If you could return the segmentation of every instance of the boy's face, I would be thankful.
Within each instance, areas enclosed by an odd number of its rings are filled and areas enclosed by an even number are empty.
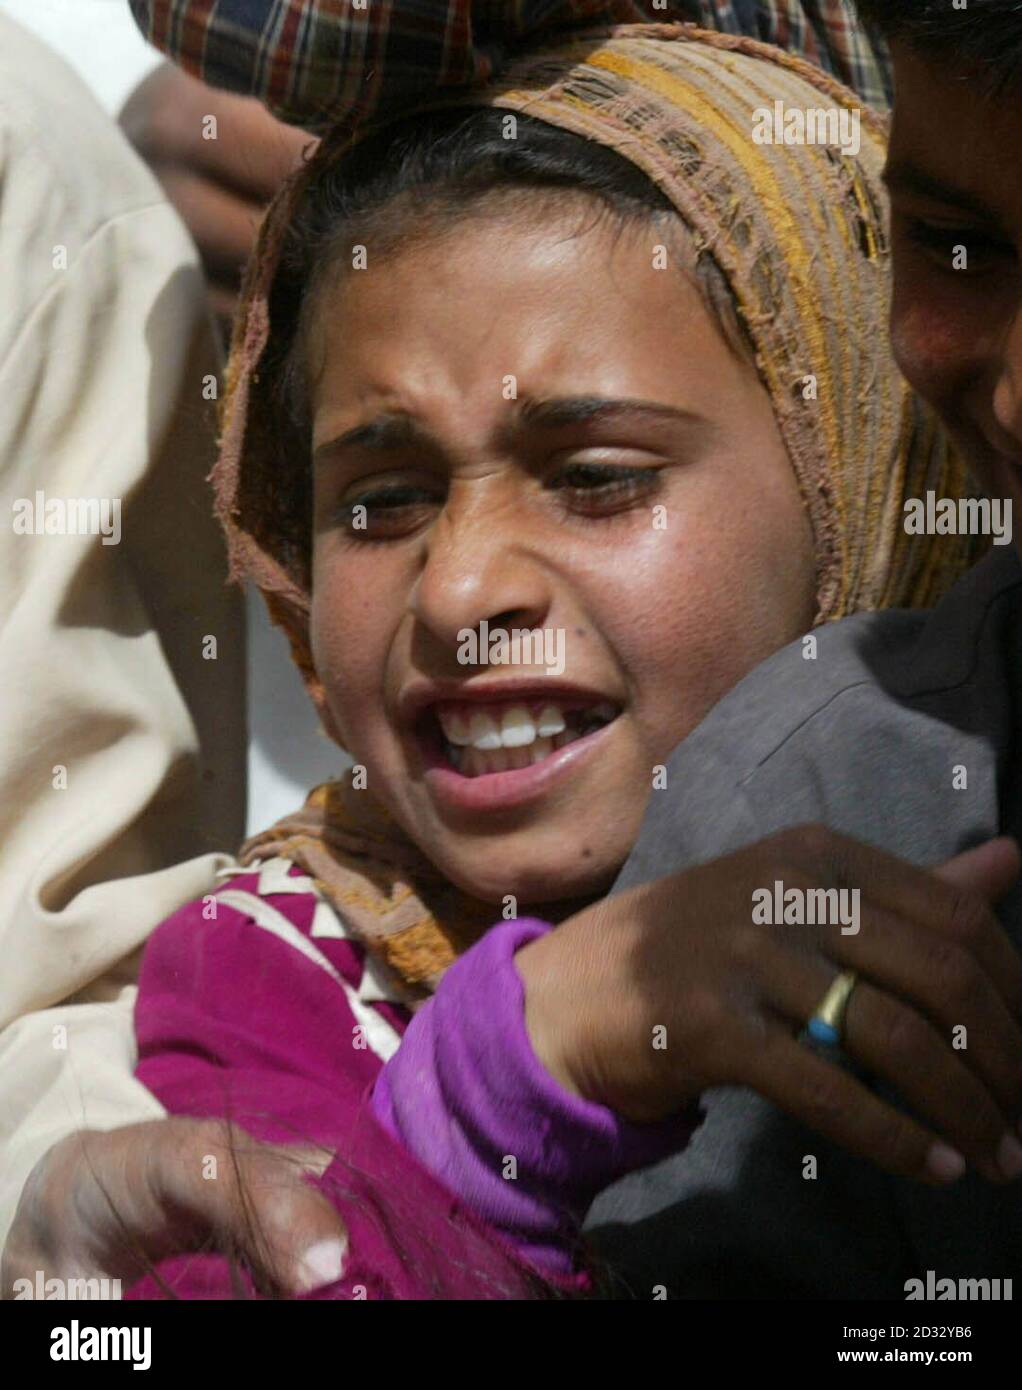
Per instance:
[[[891,327],[895,353],[906,378],[940,412],[983,487],[992,496],[1012,500],[1013,522],[1022,518],[1022,103],[1015,92],[993,101],[981,96],[978,75],[928,59],[897,41],[892,47],[895,64],[896,98],[887,179],[891,195],[895,284]],[[1022,541],[1017,524],[1014,529],[1016,546]]]
[[[677,269],[656,270],[650,250],[663,233],[640,225],[619,235],[585,208],[563,222],[467,221],[446,238],[412,238],[393,255],[324,289],[311,346],[316,511],[311,626],[313,653],[339,739],[367,772],[367,786],[450,880],[492,902],[514,893],[521,907],[603,891],[636,838],[657,766],[742,674],[809,626],[815,609],[815,547],[770,400],[753,367],[735,359],[695,290]],[[541,631],[553,649],[485,665],[463,640],[484,622],[493,628]],[[609,406],[610,400],[642,401],[642,409]]]

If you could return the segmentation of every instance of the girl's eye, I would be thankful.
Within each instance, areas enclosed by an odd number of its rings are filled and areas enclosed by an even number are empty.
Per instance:
[[[429,511],[443,504],[443,495],[423,486],[405,483],[374,486],[346,499],[334,511],[334,523],[353,540],[374,540],[402,536],[420,525]],[[559,494],[566,507],[573,512],[599,516],[624,510],[631,502],[648,496],[658,486],[658,470],[650,467],[634,467],[588,463],[573,463],[559,469],[546,486]]]
[[[371,488],[354,497],[345,500],[337,509],[334,517],[336,524],[351,532],[354,539],[401,533],[416,525],[424,509],[437,505],[439,500],[434,493],[425,488],[409,484],[393,484]]]
[[[968,227],[955,228],[910,217],[906,219],[906,228],[909,239],[933,254],[949,269],[958,273],[986,269],[991,261],[1014,253],[1013,245]],[[962,248],[966,254],[962,258]]]
[[[560,494],[562,499],[571,510],[593,515],[608,514],[624,509],[629,503],[647,497],[659,485],[659,470],[649,467],[635,467],[586,463],[572,463],[562,468],[550,478],[547,486]]]

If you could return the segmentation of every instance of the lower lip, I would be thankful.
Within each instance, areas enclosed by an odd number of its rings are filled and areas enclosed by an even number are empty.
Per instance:
[[[470,777],[465,776],[451,766],[441,749],[431,749],[431,764],[425,771],[425,782],[431,793],[438,802],[459,810],[478,811],[505,809],[529,802],[545,794],[551,785],[574,769],[592,753],[618,721],[614,721],[555,751],[540,762],[524,768]]]

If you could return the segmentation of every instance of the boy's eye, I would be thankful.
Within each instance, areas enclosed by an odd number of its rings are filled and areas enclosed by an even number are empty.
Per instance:
[[[659,470],[651,467],[635,467],[589,463],[571,463],[561,468],[548,480],[547,487],[559,493],[571,509],[596,514],[618,510],[631,501],[647,495],[658,485]]]
[[[908,216],[905,220],[906,231],[910,240],[930,252],[949,269],[959,273],[986,268],[993,260],[1014,255],[1014,247],[1009,243],[971,227],[953,227]],[[964,259],[961,254],[963,247],[965,252]]]

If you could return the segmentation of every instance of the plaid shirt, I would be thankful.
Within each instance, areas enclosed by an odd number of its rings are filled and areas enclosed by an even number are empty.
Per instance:
[[[853,0],[664,0],[665,8],[654,8],[653,0],[361,0],[276,0],[128,0],[143,34],[179,66],[210,84],[260,98],[278,118],[317,133],[337,121],[357,122],[422,100],[435,90],[483,84],[516,49],[562,30],[605,23],[694,21],[709,29],[746,34],[804,55],[841,79],[870,104],[887,110],[891,96],[887,54],[863,32],[854,15]]]

